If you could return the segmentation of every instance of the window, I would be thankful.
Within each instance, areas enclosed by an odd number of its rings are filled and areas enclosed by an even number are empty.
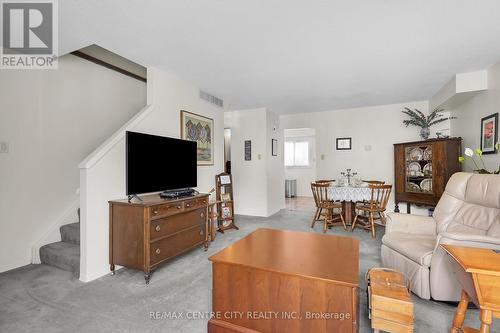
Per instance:
[[[285,166],[290,167],[306,167],[310,166],[310,141],[302,141],[296,140],[298,141],[285,141],[285,155],[284,153],[285,160]]]

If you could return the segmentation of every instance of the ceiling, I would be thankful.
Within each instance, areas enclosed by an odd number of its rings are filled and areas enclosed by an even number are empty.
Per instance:
[[[90,44],[97,44],[147,67],[153,66],[165,69],[224,99],[230,109],[266,107],[278,113],[308,112],[413,101],[428,99],[456,73],[485,69],[500,59],[500,0],[435,0],[431,1],[399,0],[280,0],[150,0],[146,1],[110,0],[59,0],[60,53],[64,54]]]

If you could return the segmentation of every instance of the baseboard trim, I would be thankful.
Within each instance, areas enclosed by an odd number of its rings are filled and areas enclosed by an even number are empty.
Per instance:
[[[105,276],[110,274],[111,272],[108,268],[96,272],[84,275],[80,274],[79,280],[85,283],[87,283]],[[116,265],[115,269],[115,273],[116,272],[123,268],[123,266],[120,266]]]

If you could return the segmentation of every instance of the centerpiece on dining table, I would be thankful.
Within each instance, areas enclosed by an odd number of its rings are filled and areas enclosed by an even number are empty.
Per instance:
[[[338,180],[337,182],[337,186],[341,186],[345,187],[350,186],[355,187],[359,187],[365,185],[367,185],[359,178],[354,178],[357,174],[357,172],[351,171],[353,170],[349,168],[344,172],[340,172],[341,176]]]

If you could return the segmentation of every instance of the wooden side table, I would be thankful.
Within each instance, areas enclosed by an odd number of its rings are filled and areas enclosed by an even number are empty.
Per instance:
[[[450,256],[450,260],[454,263],[456,276],[463,288],[461,298],[453,320],[453,325],[449,332],[454,333],[464,332],[469,333],[477,332],[482,333],[490,332],[490,326],[492,322],[492,317],[500,318],[500,254],[490,249],[463,247],[451,245],[440,245]],[[480,317],[481,325],[479,330],[468,327],[462,327],[465,317],[469,300],[472,301],[480,310]]]

